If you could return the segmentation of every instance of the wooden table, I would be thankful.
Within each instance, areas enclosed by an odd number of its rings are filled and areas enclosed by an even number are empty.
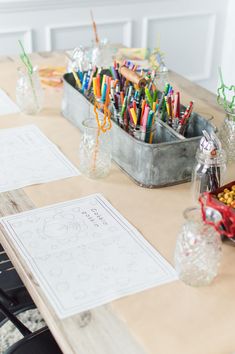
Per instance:
[[[121,299],[86,313],[62,320],[58,319],[32,275],[12,244],[2,232],[0,236],[0,241],[5,248],[56,339],[65,354],[204,354],[235,354],[235,281],[234,248],[223,244],[223,258],[219,275],[209,287],[194,288],[177,281]],[[102,193],[143,235],[168,261],[172,263],[177,234],[183,222],[182,211],[191,204],[190,183],[159,189],[149,190],[137,186],[114,164],[109,176],[101,180],[90,180],[81,176],[29,187],[0,195],[0,215],[6,215],[29,209],[84,196],[97,192]],[[74,164],[78,165],[79,131],[60,115],[60,109],[62,90],[47,88],[45,108],[37,117],[18,114],[0,118],[0,128],[5,128],[23,125],[30,123],[36,124],[64,153]],[[222,121],[223,113],[218,107],[214,95],[174,73],[170,73],[171,81],[176,89],[180,89],[185,104],[191,99],[195,99],[195,110],[201,113],[213,115],[217,125]],[[13,58],[0,58],[0,85],[14,100],[17,61]],[[54,65],[62,65],[66,62],[64,55],[59,53],[32,54],[33,62],[41,66]],[[227,182],[235,178],[235,167],[231,165],[228,172]]]

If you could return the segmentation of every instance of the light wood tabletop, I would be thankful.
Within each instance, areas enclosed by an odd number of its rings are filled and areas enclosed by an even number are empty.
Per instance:
[[[42,290],[35,280],[14,246],[2,230],[0,234],[0,240],[16,268],[58,343],[65,354],[235,354],[235,280],[234,248],[223,243],[223,258],[218,276],[210,286],[197,288],[187,286],[180,281],[176,281],[126,297],[82,314],[60,320],[46,299]],[[192,204],[189,183],[158,189],[146,189],[138,186],[113,163],[110,175],[100,180],[90,180],[82,175],[58,181],[26,187],[20,190],[0,194],[0,216],[7,215],[30,209],[85,196],[95,193],[102,193],[121,214],[142,233],[145,238],[172,264],[176,238],[183,221],[182,213],[184,209]],[[78,129],[60,115],[62,90],[48,87],[45,91],[45,106],[41,113],[35,116],[16,114],[0,117],[0,128],[6,128],[20,126],[27,124],[35,124],[55,143],[74,165],[78,167],[78,155],[80,135]],[[195,102],[195,111],[205,115],[214,117],[213,121],[217,126],[221,124],[224,114],[217,104],[215,95],[176,74],[171,72],[170,81],[174,87],[182,92],[182,100],[186,105],[192,98]],[[15,100],[16,70],[19,62],[16,58],[5,57],[0,59],[0,86]],[[54,65],[65,65],[65,57],[63,53],[34,53],[32,57],[33,63],[43,67]],[[226,181],[235,180],[235,164],[229,166]]]

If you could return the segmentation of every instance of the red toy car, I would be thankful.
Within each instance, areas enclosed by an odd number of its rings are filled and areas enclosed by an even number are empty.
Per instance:
[[[232,189],[232,186],[235,186],[235,181],[227,184],[219,188],[213,192],[205,192],[200,196],[199,200],[201,204],[202,210],[203,219],[206,223],[210,223],[205,220],[205,207],[210,207],[218,211],[222,216],[222,220],[216,225],[214,225],[221,235],[230,238],[235,244],[235,209],[231,206],[227,205],[219,200],[218,201],[217,195],[223,192],[226,188],[230,190]]]

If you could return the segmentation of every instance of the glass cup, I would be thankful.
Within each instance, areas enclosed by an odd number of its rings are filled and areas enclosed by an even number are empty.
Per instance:
[[[223,147],[227,154],[228,161],[230,162],[235,161],[235,113],[232,113],[226,112],[226,117],[219,131],[219,137],[221,141]]]
[[[138,140],[142,139],[141,138],[141,134],[142,134],[140,129],[140,125],[135,125],[131,123],[129,123],[128,128],[128,133],[132,136]]]
[[[197,203],[200,195],[204,192],[212,192],[218,188],[223,184],[227,168],[227,163],[226,165],[227,160],[225,151],[222,148],[215,156],[204,154],[199,148],[196,153],[196,162],[192,172],[192,183],[191,187],[193,202]]]
[[[80,145],[79,156],[79,168],[81,172],[85,175],[90,178],[101,178],[106,176],[110,172],[111,166],[111,143],[110,130],[103,132],[98,126],[95,118],[90,118],[83,121],[83,132]]]
[[[156,76],[154,80],[154,84],[156,85],[157,89],[163,92],[167,83],[169,83],[169,75],[168,71],[166,67],[164,67],[164,68],[156,72]]]
[[[217,275],[222,254],[221,245],[221,238],[219,234],[213,226],[208,224],[203,221],[201,210],[198,206],[193,208],[189,208],[184,211],[185,222],[179,235],[177,240],[174,257],[175,268],[178,275],[181,280],[188,285],[195,286],[202,286],[210,284],[215,277]],[[206,220],[217,224],[221,219],[221,214],[217,211],[211,208],[206,208]]]
[[[35,66],[31,75],[25,67],[21,67],[17,69],[18,73],[18,77],[16,85],[16,100],[19,107],[22,112],[33,115],[39,113],[43,106],[44,97],[44,93],[41,85],[37,66],[36,68]]]

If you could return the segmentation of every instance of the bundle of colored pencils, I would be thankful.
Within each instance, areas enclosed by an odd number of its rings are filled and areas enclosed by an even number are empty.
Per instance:
[[[165,122],[175,130],[182,135],[184,135],[193,109],[193,101],[191,101],[183,114],[181,111],[180,96],[180,92],[173,93],[175,92],[170,84],[166,84],[165,88],[160,101],[158,108],[158,116],[161,120]]]
[[[163,93],[157,90],[156,86],[154,85],[155,71],[149,72],[140,71],[138,67],[127,60],[121,67],[116,61],[113,66],[105,70],[95,67],[91,68],[86,72],[73,72],[77,88],[92,102],[97,101],[102,106],[110,107],[112,114],[112,119],[121,127],[138,139],[150,143],[154,143],[154,132],[156,128],[156,118],[159,118],[168,123],[173,129],[177,130],[180,134],[184,134],[186,126],[191,114],[193,106],[192,101],[182,116],[180,112],[180,95],[178,91],[175,95],[172,88],[168,83]]]

